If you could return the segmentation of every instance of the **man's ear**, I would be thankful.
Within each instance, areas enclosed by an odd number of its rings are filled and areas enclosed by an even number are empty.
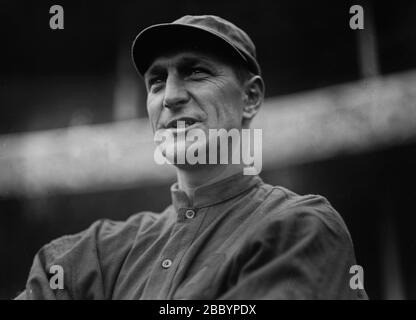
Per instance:
[[[250,122],[254,117],[257,113],[263,101],[264,97],[264,82],[260,76],[256,75],[251,78],[245,82],[244,87],[244,94],[243,117],[243,125]]]

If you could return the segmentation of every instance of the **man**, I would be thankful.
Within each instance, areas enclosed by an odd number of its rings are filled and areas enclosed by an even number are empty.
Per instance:
[[[241,162],[209,164],[184,162],[180,163],[175,153],[171,159],[177,171],[177,182],[171,188],[172,204],[161,213],[143,212],[133,215],[125,222],[101,220],[79,234],[60,238],[43,247],[36,255],[25,290],[18,298],[35,299],[365,299],[365,290],[350,285],[350,268],[356,264],[352,242],[348,230],[340,216],[323,197],[314,195],[300,196],[282,187],[265,184],[257,175],[244,174],[245,165]],[[154,133],[165,133],[177,139],[159,144],[160,151],[168,158],[169,150],[186,150],[192,146],[184,137],[196,129],[208,134],[212,129],[239,130],[247,129],[263,102],[264,86],[253,42],[246,33],[228,21],[215,16],[185,16],[171,23],[155,25],[142,31],[136,38],[132,48],[132,57],[138,72],[143,76],[148,93],[147,108]],[[208,154],[215,151],[219,144],[210,145],[208,138],[199,143],[207,147]],[[56,265],[63,272],[62,285],[57,284],[55,271]]]

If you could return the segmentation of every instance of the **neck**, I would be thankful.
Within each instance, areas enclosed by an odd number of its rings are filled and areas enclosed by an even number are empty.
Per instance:
[[[193,168],[193,170],[184,169],[177,167],[177,172],[178,184],[179,188],[185,192],[189,199],[193,200],[194,191],[198,187],[204,184],[209,184],[226,178],[239,172],[243,173],[243,165],[239,164],[226,164],[222,165],[202,165],[197,168]]]

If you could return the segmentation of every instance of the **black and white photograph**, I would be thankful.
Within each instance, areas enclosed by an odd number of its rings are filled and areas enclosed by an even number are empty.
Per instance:
[[[413,234],[416,221],[416,186],[416,1],[394,1],[264,0],[254,1],[146,0],[124,1],[4,1],[0,3],[1,52],[0,59],[0,300],[166,300],[155,312],[158,316],[247,315],[254,318],[260,307],[255,300],[416,300],[416,239]],[[181,306],[180,300],[211,302]]]

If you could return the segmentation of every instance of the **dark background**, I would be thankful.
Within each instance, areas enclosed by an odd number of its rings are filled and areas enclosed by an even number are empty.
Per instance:
[[[0,135],[64,128],[78,125],[73,116],[76,111],[86,115],[80,124],[110,123],[115,121],[113,109],[113,89],[119,79],[119,72],[133,72],[130,64],[120,66],[120,57],[126,56],[132,41],[139,30],[151,24],[171,21],[185,14],[215,14],[228,19],[249,32],[255,42],[267,89],[266,98],[284,96],[333,85],[359,81],[363,76],[360,67],[357,33],[348,27],[350,5],[362,2],[338,1],[210,1],[119,1],[110,3],[89,1],[34,1],[28,2],[3,1],[0,5],[1,54],[0,73]],[[352,234],[358,262],[365,270],[365,287],[371,299],[399,298],[416,299],[415,257],[416,241],[414,237],[416,189],[414,185],[416,156],[414,142],[348,155],[342,155],[323,160],[265,170],[261,175],[266,182],[285,186],[301,194],[311,193],[324,195],[343,216]],[[143,210],[160,211],[170,203],[169,183],[151,186],[135,185],[127,188],[85,193],[56,193],[35,197],[5,192],[0,195],[0,299],[10,299],[23,289],[34,254],[42,245],[59,236],[80,231],[97,219],[105,217],[117,220],[126,219],[130,214]],[[374,17],[379,73],[383,76],[416,69],[416,2],[410,1],[365,2]],[[49,7],[54,4],[61,4],[65,11],[65,29],[52,31],[49,27]],[[137,105],[136,117],[146,117],[144,94],[141,94]],[[395,257],[386,253],[386,247],[391,245]],[[144,91],[138,78],[138,92]]]

